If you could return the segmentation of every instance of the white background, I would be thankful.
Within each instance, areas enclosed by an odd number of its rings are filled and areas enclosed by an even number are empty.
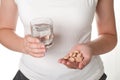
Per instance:
[[[120,33],[119,35],[120,29],[120,11],[119,7],[120,3],[120,0],[114,0],[115,2],[115,9],[116,23],[118,35],[118,44],[114,50],[108,53],[101,56],[104,63],[105,69],[106,74],[108,75],[108,79],[106,80],[120,80],[120,68],[119,70],[120,66]],[[15,75],[17,71],[19,66],[19,62],[20,60],[21,54],[10,50],[6,48],[1,45],[0,46],[0,80],[12,80]],[[16,33],[20,35],[20,36],[24,36],[23,26],[21,22],[19,21],[21,20],[18,20],[17,29]],[[97,35],[95,27],[95,25],[96,27],[95,22],[93,22],[93,27],[94,27],[92,35],[92,39],[94,39]],[[19,46],[19,41],[18,44]]]

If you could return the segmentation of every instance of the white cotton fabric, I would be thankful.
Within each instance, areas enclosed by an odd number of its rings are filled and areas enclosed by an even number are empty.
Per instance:
[[[104,72],[103,65],[101,60],[99,56],[94,56],[91,61],[83,70],[75,69],[70,69],[65,66],[62,64],[58,63],[58,59],[59,59],[65,56],[74,45],[78,43],[84,43],[90,41],[91,35],[91,26],[96,8],[98,0],[16,0],[16,3],[18,7],[19,15],[24,26],[25,30],[25,34],[31,34],[30,27],[30,21],[33,19],[43,17],[48,17],[52,19],[53,21],[54,33],[59,35],[59,38],[54,40],[54,45],[50,48],[49,48],[45,54],[45,57],[41,58],[36,58],[29,55],[27,55],[23,54],[23,55],[20,62],[20,69],[25,76],[31,80],[99,80],[99,79],[102,75]]]

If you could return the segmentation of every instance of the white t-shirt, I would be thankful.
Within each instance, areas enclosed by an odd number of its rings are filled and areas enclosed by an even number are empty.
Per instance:
[[[65,66],[62,64],[58,63],[58,59],[64,57],[73,46],[78,43],[84,43],[88,41],[90,41],[91,35],[91,26],[96,8],[96,7],[98,0],[16,0],[16,3],[18,7],[19,13],[19,15],[22,21],[25,28],[25,34],[31,34],[30,27],[30,21],[33,19],[41,17],[48,17],[52,19],[54,23],[53,28],[54,26],[54,33],[60,35],[59,39],[58,39],[54,42],[57,42],[50,48],[49,48],[45,54],[45,57],[41,58],[36,58],[29,55],[27,55],[23,54],[23,55],[20,62],[20,69],[25,76],[31,80],[99,80],[99,79],[104,72],[103,65],[101,60],[99,56],[94,56],[91,61],[83,70],[75,69],[70,69]]]

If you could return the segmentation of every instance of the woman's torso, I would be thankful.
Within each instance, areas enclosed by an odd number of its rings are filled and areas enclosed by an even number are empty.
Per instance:
[[[30,27],[30,21],[33,19],[41,17],[48,17],[52,19],[54,23],[54,33],[59,35],[58,39],[57,39],[54,41],[55,43],[52,47],[47,50],[45,57],[41,58],[35,58],[31,56],[27,55],[23,55],[20,65],[20,69],[26,76],[32,80],[81,80],[82,77],[82,80],[96,80],[101,76],[103,72],[103,68],[102,63],[99,57],[100,56],[94,56],[91,61],[83,70],[79,70],[69,69],[63,65],[59,63],[58,64],[58,59],[59,59],[65,56],[68,52],[75,44],[90,41],[91,33],[91,26],[93,19],[97,3],[97,0],[33,0],[16,0],[18,7],[20,17],[24,25],[25,29],[25,34],[31,34]]]

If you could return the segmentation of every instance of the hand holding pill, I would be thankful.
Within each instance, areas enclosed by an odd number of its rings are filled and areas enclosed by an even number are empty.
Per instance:
[[[89,46],[85,44],[78,44],[76,45],[70,50],[68,54],[63,57],[64,58],[59,59],[59,63],[63,64],[69,68],[74,69],[83,69],[86,65],[87,67],[87,63],[88,65],[91,59],[93,54],[91,53],[93,53],[90,46]]]

